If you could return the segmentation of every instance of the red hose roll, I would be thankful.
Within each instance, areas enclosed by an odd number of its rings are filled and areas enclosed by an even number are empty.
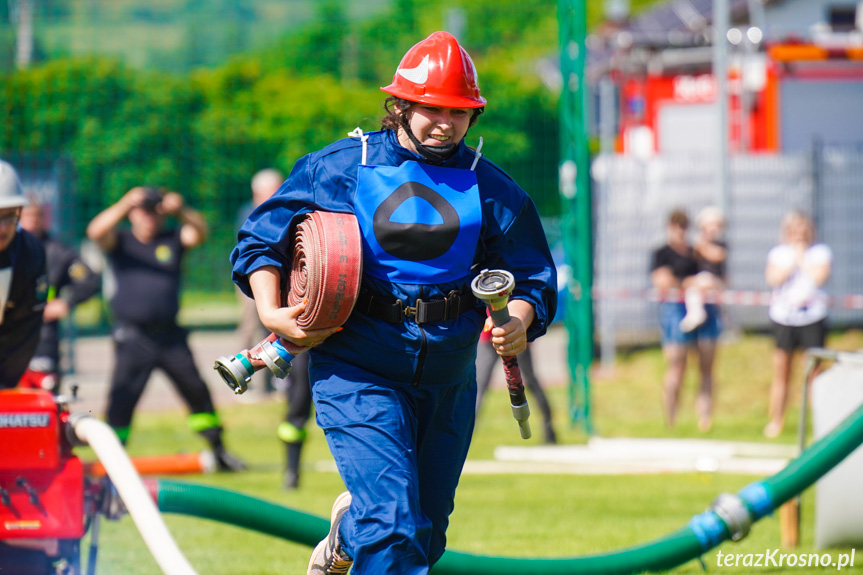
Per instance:
[[[340,326],[347,320],[356,302],[360,287],[362,272],[362,240],[356,217],[350,214],[316,211],[308,214],[297,226],[294,237],[290,284],[286,300],[288,306],[294,306],[306,301],[306,308],[297,319],[298,325],[304,330],[329,328]],[[216,360],[215,368],[226,383],[237,393],[244,393],[252,373],[268,366],[278,377],[285,377],[291,366],[274,348],[274,344],[281,344],[293,357],[309,349],[297,346],[272,334],[250,349],[244,350],[233,357],[222,357]]]
[[[305,330],[330,328],[340,326],[345,322],[353,309],[360,289],[362,270],[362,244],[360,231],[355,215],[316,211],[309,214],[297,227],[294,239],[294,250],[287,302],[287,306],[295,306],[306,300],[306,309],[297,319],[298,326]],[[304,349],[282,340],[282,344],[290,351]]]

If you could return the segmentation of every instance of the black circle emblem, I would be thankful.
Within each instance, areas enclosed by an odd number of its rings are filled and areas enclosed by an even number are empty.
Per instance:
[[[459,233],[460,222],[458,214],[451,204],[441,195],[425,185],[415,182],[406,182],[400,186],[376,209],[373,220],[373,227],[376,240],[384,251],[397,258],[410,261],[426,261],[442,256],[451,248]],[[389,221],[393,214],[405,201],[415,197],[426,200],[442,217],[444,223],[436,224],[410,223],[398,223]]]

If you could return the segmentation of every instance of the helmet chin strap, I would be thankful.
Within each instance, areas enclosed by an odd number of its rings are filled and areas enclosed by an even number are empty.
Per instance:
[[[422,144],[413,133],[409,125],[405,114],[403,113],[400,118],[402,126],[411,141],[422,156],[432,164],[439,164],[450,158],[458,151],[459,143],[437,146],[430,146]]]

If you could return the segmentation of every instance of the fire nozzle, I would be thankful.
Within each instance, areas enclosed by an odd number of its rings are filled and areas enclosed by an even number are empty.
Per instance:
[[[510,317],[507,308],[507,303],[515,285],[514,277],[510,272],[503,270],[489,270],[485,269],[471,282],[471,288],[474,295],[489,307],[490,314],[495,325],[501,325],[509,321]]]
[[[476,298],[483,301],[489,307],[489,314],[495,326],[500,326],[510,321],[507,305],[510,296],[515,286],[514,276],[510,272],[503,270],[491,270],[485,269],[471,282],[471,289]],[[528,439],[532,435],[529,422],[530,411],[516,357],[502,357],[508,390],[510,396],[513,415],[518,424],[522,439]]]
[[[226,356],[219,357],[215,362],[214,368],[219,374],[223,381],[238,395],[246,391],[252,375],[257,371],[266,367],[278,378],[285,378],[290,372],[292,367],[291,362],[295,356],[283,346],[276,334],[272,333],[269,336],[250,349],[244,350],[232,357]]]

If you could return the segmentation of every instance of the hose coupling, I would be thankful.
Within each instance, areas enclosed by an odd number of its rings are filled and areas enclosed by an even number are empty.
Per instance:
[[[752,519],[745,503],[739,496],[728,493],[720,493],[713,502],[711,506],[710,511],[714,512],[723,522],[728,530],[730,539],[735,542],[740,540],[747,536],[750,530],[752,523]]]
[[[276,378],[285,378],[290,372],[292,368],[291,360],[294,358],[285,348],[278,339],[271,340],[265,339],[261,344],[261,351],[260,358],[265,362],[267,366]]]
[[[65,439],[73,446],[84,446],[88,445],[86,441],[83,440],[77,435],[76,428],[77,423],[85,419],[88,419],[93,417],[90,413],[80,412],[74,412],[69,414],[67,422],[69,423],[64,429]]]
[[[478,276],[474,278],[471,284],[471,288],[475,297],[485,302],[492,312],[498,311],[506,308],[507,303],[515,285],[514,277],[509,271],[496,269],[494,270],[483,269]]]
[[[223,381],[233,390],[235,394],[242,394],[248,389],[248,385],[255,370],[250,361],[244,354],[240,353],[232,357],[226,356],[222,356],[216,359],[214,368],[219,374]]]
[[[232,357],[224,356],[217,358],[214,367],[224,382],[237,394],[243,394],[247,389],[252,376],[258,369],[268,368],[276,378],[285,378],[290,372],[294,355],[285,348],[276,334],[271,333],[269,336],[250,349],[242,351]]]

